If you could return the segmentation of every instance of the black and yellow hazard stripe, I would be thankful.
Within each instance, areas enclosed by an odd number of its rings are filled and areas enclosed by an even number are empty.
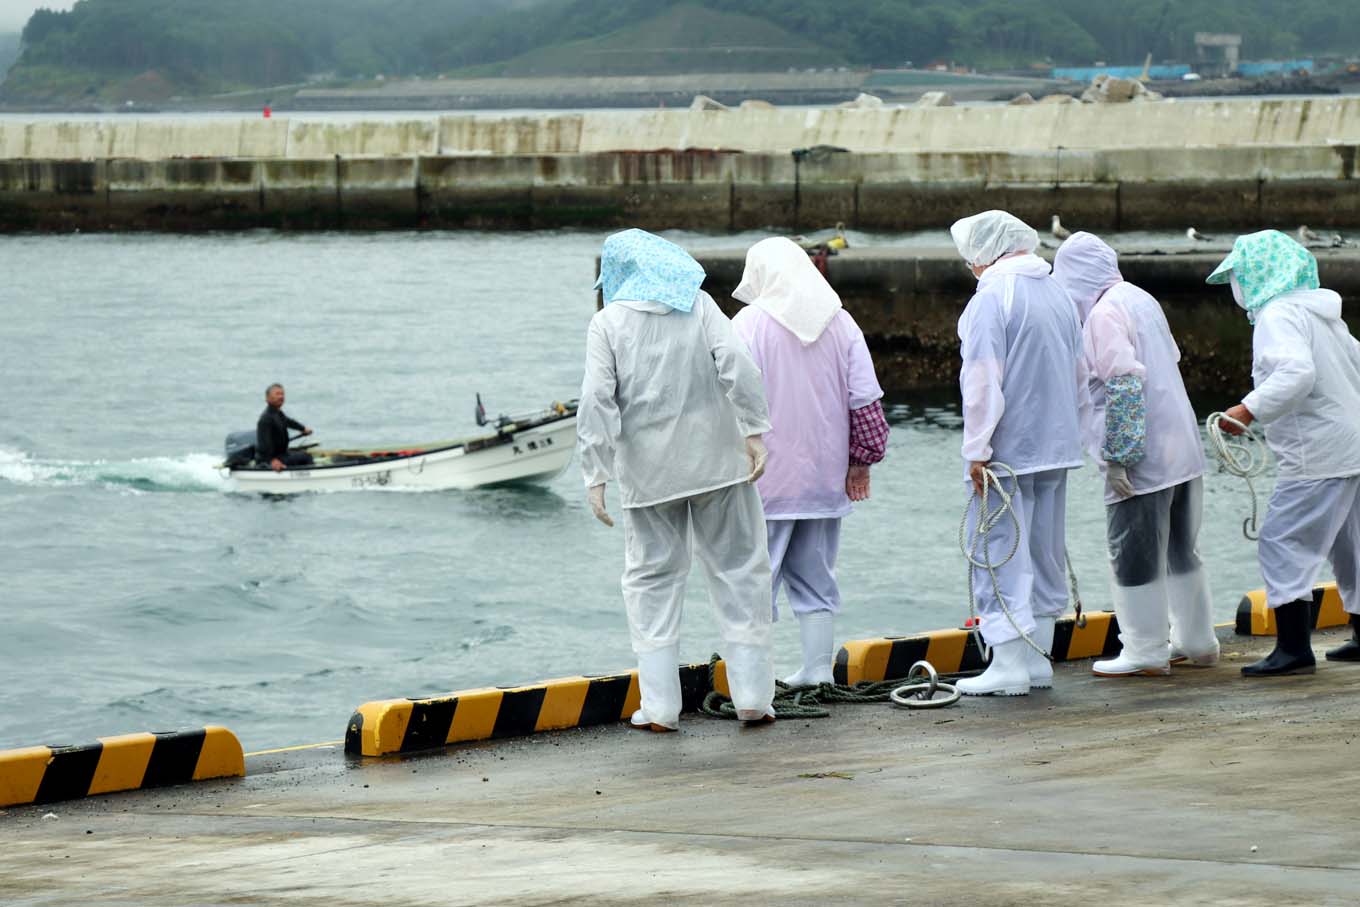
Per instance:
[[[982,654],[971,632],[963,629],[950,629],[909,636],[850,641],[844,644],[837,654],[834,672],[836,682],[845,684],[905,678],[912,664],[920,660],[929,661],[940,674],[953,674],[980,670],[985,666]],[[1052,654],[1056,662],[1113,655],[1119,651],[1118,625],[1113,612],[1086,612],[1086,626],[1079,629],[1073,616],[1062,617],[1056,624]]]
[[[1235,630],[1238,635],[1251,636],[1274,636],[1276,632],[1273,610],[1267,606],[1265,589],[1258,589],[1244,595],[1237,609]],[[1315,586],[1312,595],[1312,612],[1316,629],[1347,625],[1350,616],[1345,611],[1335,582]]]
[[[346,752],[367,757],[434,749],[457,743],[525,735],[543,731],[615,722],[628,718],[641,704],[636,670],[612,675],[564,677],[525,686],[473,689],[425,699],[398,699],[370,702],[359,707],[350,720],[345,739]],[[695,711],[711,689],[708,665],[681,665],[680,669],[684,711]],[[715,678],[717,689],[726,690],[725,672],[720,661]]]
[[[0,807],[53,802],[107,793],[179,784],[215,778],[244,776],[245,772],[243,750],[236,736],[224,727],[211,727],[163,733],[143,733],[102,738],[93,744],[69,746],[39,746],[0,752]]]

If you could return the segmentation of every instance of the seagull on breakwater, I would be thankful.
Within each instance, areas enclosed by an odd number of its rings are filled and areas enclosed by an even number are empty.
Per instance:
[[[1313,231],[1305,225],[1298,227],[1295,236],[1299,243],[1307,247],[1316,248],[1339,248],[1349,246],[1349,241],[1336,232],[1329,235],[1321,235]]]
[[[1213,237],[1202,234],[1193,227],[1189,227],[1185,234],[1187,238],[1193,241],[1212,241]]]
[[[1056,214],[1052,216],[1050,230],[1052,235],[1056,238],[1061,240],[1065,240],[1071,236],[1071,231],[1066,228],[1061,224],[1059,215]]]

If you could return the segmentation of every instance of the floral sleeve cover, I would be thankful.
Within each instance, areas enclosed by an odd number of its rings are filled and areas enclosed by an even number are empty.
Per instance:
[[[1107,462],[1130,467],[1142,460],[1145,454],[1146,436],[1146,405],[1142,378],[1134,375],[1124,375],[1109,379],[1105,384],[1106,408],[1104,445],[1100,455]]]

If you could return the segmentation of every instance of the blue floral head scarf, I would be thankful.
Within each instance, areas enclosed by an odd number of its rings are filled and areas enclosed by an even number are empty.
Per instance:
[[[594,289],[602,289],[605,305],[617,300],[660,303],[680,312],[691,312],[698,292],[706,276],[705,271],[690,255],[677,245],[641,229],[630,229],[608,236],[603,246],[599,276]]]
[[[1311,252],[1290,237],[1277,230],[1267,230],[1237,237],[1231,252],[1206,280],[1210,284],[1226,284],[1234,280],[1241,292],[1241,306],[1246,310],[1249,321],[1254,324],[1260,311],[1275,298],[1293,291],[1320,288],[1316,259]]]

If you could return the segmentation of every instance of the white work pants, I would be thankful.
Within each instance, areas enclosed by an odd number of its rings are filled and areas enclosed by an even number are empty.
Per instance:
[[[1022,475],[1013,483],[1008,477],[1000,481],[1010,496],[1020,530],[1019,544],[1012,559],[996,571],[1000,593],[1011,616],[1009,620],[1003,611],[987,569],[972,567],[974,591],[982,635],[990,647],[1033,633],[1036,617],[1058,617],[1066,610],[1069,600],[1065,565],[1066,469]],[[1001,561],[1015,542],[1014,527],[1009,517],[1004,517],[989,535],[987,546],[992,562]],[[970,506],[966,530],[968,539],[972,539],[978,517],[978,501],[975,497]],[[989,508],[996,509],[996,493],[989,496]],[[980,547],[974,558],[983,561]]]
[[[1266,586],[1268,606],[1273,608],[1297,600],[1311,601],[1313,588],[1324,559],[1330,561],[1345,611],[1360,615],[1360,477],[1300,481],[1280,480],[1269,501],[1258,544],[1258,553]]]
[[[1219,651],[1212,619],[1212,602],[1207,577],[1196,548],[1202,515],[1203,481],[1198,478],[1171,488],[1135,496],[1107,506],[1107,538],[1113,578],[1113,599],[1125,656],[1139,666],[1164,666],[1169,658],[1168,640],[1178,653],[1194,658],[1207,656]]]
[[[648,507],[624,509],[625,563],[622,585],[633,648],[640,656],[678,644],[685,588],[691,565],[691,540],[701,562],[718,621],[731,696],[737,710],[766,712],[775,693],[771,646],[771,575],[762,503],[754,485],[743,483],[699,495]],[[672,711],[670,703],[652,705],[644,698],[643,709],[655,719]]]
[[[841,524],[840,518],[823,519],[767,520],[768,545],[772,572],[772,619],[778,620],[777,601],[781,586],[786,589],[790,606],[795,615],[824,611],[834,615],[839,613],[841,602],[835,571]]]

